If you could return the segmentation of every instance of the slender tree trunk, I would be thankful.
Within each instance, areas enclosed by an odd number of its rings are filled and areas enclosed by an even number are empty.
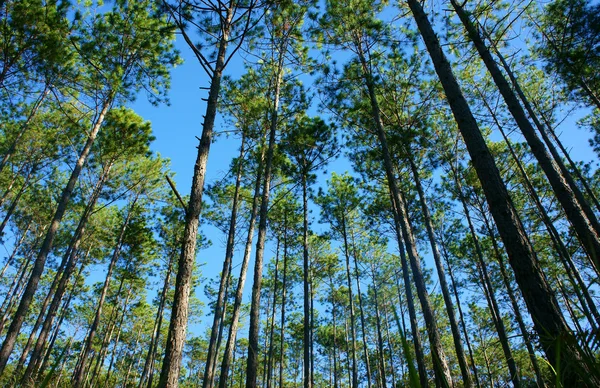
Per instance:
[[[283,75],[283,65],[284,57],[287,47],[287,39],[284,39],[279,50],[279,55],[274,82],[275,86],[273,97],[273,104],[270,121],[268,149],[266,156],[260,211],[258,236],[256,250],[254,273],[254,280],[252,290],[250,316],[248,352],[246,374],[246,388],[256,388],[257,382],[259,351],[258,347],[260,315],[260,303],[262,280],[262,274],[264,254],[264,247],[266,239],[268,209],[273,158],[278,124],[278,114],[280,91]]]
[[[394,214],[395,220],[400,226],[405,243],[418,295],[422,308],[427,327],[433,357],[434,369],[436,373],[436,378],[440,383],[452,387],[452,378],[441,343],[440,337],[421,269],[420,262],[412,236],[407,214],[402,203],[401,194],[397,186],[396,177],[394,173],[394,167],[388,145],[375,88],[375,82],[370,72],[368,63],[362,48],[362,44],[359,40],[356,45],[364,79],[368,91],[372,116],[375,123],[377,135],[381,151],[389,189],[395,209]]]
[[[354,232],[355,231],[351,230],[351,236],[353,253],[354,263],[354,272],[357,289],[357,294],[359,305],[360,320],[362,335],[362,339],[363,349],[365,361],[365,365],[367,376],[367,385],[369,388],[372,386],[371,377],[372,377],[367,342],[367,336],[365,320],[365,314],[364,312],[362,295],[360,285],[360,279],[358,261],[358,256],[356,246],[354,239]]]
[[[545,209],[530,179],[503,128],[498,121],[487,101],[482,96],[482,100],[486,106],[503,137],[514,161],[523,178],[528,192],[534,202],[543,222],[547,229],[551,240],[554,247],[576,292],[584,310],[589,309],[594,315],[596,322],[590,317],[588,311],[588,318],[593,327],[597,327],[597,323],[600,323],[600,315],[596,307],[595,303],[592,299],[585,284],[573,262],[571,256],[560,235]]]
[[[310,349],[311,343],[310,332],[311,330],[309,290],[309,263],[308,240],[308,208],[307,187],[306,174],[302,173],[302,180],[303,206],[303,289],[304,311],[303,329],[304,367],[304,388],[312,388],[311,367],[311,357],[312,355]]]
[[[114,268],[115,268],[123,242],[126,230],[131,219],[138,198],[140,194],[138,193],[135,197],[128,210],[127,215],[121,227],[109,266],[107,273],[99,299],[97,303],[97,307],[93,322],[89,329],[89,333],[83,348],[79,365],[74,372],[72,380],[73,386],[75,388],[81,387],[84,383],[84,375],[86,371],[86,361],[89,356],[94,338],[99,325],[103,307]]]
[[[387,380],[385,370],[386,370],[385,361],[385,353],[383,341],[383,337],[381,325],[381,320],[379,308],[378,293],[377,289],[376,274],[375,268],[373,263],[371,263],[371,269],[373,281],[374,304],[375,306],[377,335],[379,351],[380,377],[381,375],[381,386],[383,387],[387,386]]]
[[[259,203],[261,195],[260,194],[262,179],[264,160],[266,153],[264,143],[261,147],[261,152],[256,173],[256,178],[252,206],[248,228],[246,243],[236,290],[234,300],[231,322],[220,371],[219,388],[226,388],[228,375],[234,350],[241,307],[244,288],[251,251],[256,218],[258,214]]]
[[[192,285],[192,277],[196,254],[196,248],[199,218],[202,207],[202,201],[207,161],[212,140],[223,71],[226,65],[226,53],[234,10],[228,7],[225,18],[222,22],[221,34],[214,70],[212,74],[201,138],[195,163],[189,202],[186,210],[183,240],[176,279],[174,296],[165,352],[158,387],[163,388],[176,388],[178,384],[183,348],[187,329],[189,298]]]
[[[335,290],[333,280],[330,273],[329,279],[330,281],[331,295],[332,313],[333,335],[333,388],[338,388],[338,371],[337,348],[337,330],[336,311],[336,307],[334,295]]]
[[[513,357],[505,327],[502,318],[495,294],[494,288],[489,275],[481,247],[470,214],[462,189],[457,172],[452,166],[454,179],[457,189],[457,193],[463,209],[475,247],[479,272],[483,289],[487,297],[491,316],[497,331],[501,345],[509,370],[511,379],[515,388],[520,387],[520,374],[517,368],[516,363]]]
[[[348,245],[346,221],[346,217],[345,213],[342,213],[342,232],[344,247],[344,252],[346,263],[346,273],[350,315],[350,324],[352,363],[352,383],[351,388],[358,388],[357,356],[356,355],[356,328],[354,304],[354,300],[352,286],[350,264],[350,255]]]
[[[285,339],[285,314],[287,282],[287,267],[288,263],[287,252],[288,247],[287,234],[288,230],[287,219],[287,210],[284,213],[284,229],[283,266],[282,292],[281,313],[280,338],[280,354],[279,377],[279,388],[284,388],[284,380],[283,375],[285,356],[285,345],[284,347]]]
[[[438,39],[420,3],[416,0],[407,0],[441,82],[453,113],[488,201],[493,216],[509,256],[509,262],[514,271],[517,282],[521,289],[543,347],[551,364],[556,368],[564,367],[564,363],[559,364],[557,357],[557,337],[566,339],[561,347],[561,356],[572,361],[569,368],[560,371],[566,385],[578,386],[584,378],[592,381],[594,385],[600,385],[600,381],[590,373],[597,369],[594,365],[590,365],[581,356],[581,351],[561,312],[556,297],[544,278],[535,253],[522,224],[513,206],[505,185],[471,111],[454,76],[451,67],[442,50]]]
[[[419,174],[418,169],[409,153],[408,160],[413,176],[414,182],[419,196],[419,200],[430,243],[432,249],[432,253],[438,274],[439,282],[449,320],[457,357],[461,372],[464,387],[472,387],[471,377],[458,326],[455,316],[454,308],[446,280],[444,267],[438,247],[429,210]]]
[[[2,310],[2,317],[0,320],[0,333],[2,332],[7,321],[13,310],[15,300],[21,295],[24,290],[22,288],[26,280],[26,274],[31,273],[29,266],[32,264],[33,258],[30,256],[25,259],[22,262],[19,269],[13,278],[11,285],[3,303]]]
[[[42,350],[46,344],[46,342],[51,330],[52,324],[67,288],[71,276],[77,264],[79,246],[84,234],[85,228],[94,209],[103,187],[108,178],[114,162],[110,162],[105,167],[95,186],[91,196],[73,235],[68,249],[64,256],[60,265],[63,270],[58,272],[53,283],[53,287],[56,283],[55,291],[50,291],[44,304],[46,307],[50,297],[52,299],[33,351],[30,358],[28,366],[22,379],[23,385],[31,385],[42,360]],[[46,308],[44,306],[38,318],[40,324]],[[37,327],[33,330],[32,334],[37,333]],[[27,354],[24,350],[23,355]],[[38,321],[36,324],[39,327]]]
[[[167,294],[170,287],[170,282],[175,256],[170,254],[165,276],[165,278],[159,301],[159,304],[151,339],[150,347],[147,354],[143,370],[138,388],[142,388],[147,380],[148,382],[147,387],[151,388],[154,371],[154,363],[158,347],[162,324],[164,309],[166,304]]]
[[[269,333],[269,342],[267,362],[267,366],[266,387],[271,388],[272,375],[273,363],[274,336],[275,326],[275,315],[277,303],[278,279],[279,255],[279,239],[277,245],[274,276],[273,295],[271,317],[270,316],[271,323]]]
[[[517,98],[485,44],[477,29],[466,12],[455,0],[451,0],[453,7],[463,24],[481,57],[500,92],[511,114],[516,121],[540,166],[546,175],[550,184],[568,219],[573,226],[579,240],[586,251],[597,271],[600,271],[600,258],[598,254],[600,250],[600,225],[589,205],[574,183],[570,186],[568,181],[573,182],[569,172],[565,169],[561,169],[548,153],[542,142],[538,137],[523,108]]]
[[[228,283],[231,264],[233,257],[235,245],[235,239],[237,219],[237,214],[239,206],[239,194],[243,170],[245,137],[242,130],[242,136],[236,176],[236,180],[231,213],[227,243],[225,257],[219,286],[219,290],[215,307],[213,323],[210,337],[202,388],[212,388],[214,379],[214,366],[216,361],[218,349],[216,345],[219,329],[222,325],[222,321],[224,312],[224,305],[226,297],[226,286]]]
[[[588,181],[582,174],[580,170],[570,157],[569,153],[564,147],[562,143],[555,133],[545,114],[538,108],[539,113],[546,126],[546,128],[541,124],[527,97],[525,95],[515,75],[509,65],[500,51],[489,37],[486,31],[481,29],[485,36],[489,39],[496,54],[500,60],[504,69],[509,77],[514,88],[531,118],[533,119],[548,148],[561,169],[561,171],[568,171],[563,164],[561,159],[549,138],[546,132],[549,132],[569,162],[572,169],[576,174],[595,206],[597,211],[600,211],[600,203],[594,192],[589,185]],[[584,198],[579,194],[577,194],[578,189],[573,180],[566,174],[567,181],[574,191],[578,198]],[[532,104],[537,105],[534,100]]]
[[[544,388],[545,384],[542,375],[532,343],[532,342],[524,322],[516,297],[516,295],[511,284],[509,276],[506,270],[504,260],[494,234],[490,223],[482,209],[480,209],[485,226],[491,240],[495,255],[498,261],[501,275],[504,284],[507,290],[510,301],[514,311],[516,320],[520,330],[530,358],[531,363],[536,375],[537,383],[540,388]]]
[[[72,193],[81,171],[90,152],[95,139],[112,102],[112,98],[108,98],[104,103],[96,121],[91,131],[88,136],[86,143],[79,157],[71,174],[68,182],[62,193],[55,212],[39,252],[34,263],[32,272],[16,312],[0,349],[0,376],[2,374],[14,347],[22,325],[29,311],[30,306],[44,270],[46,259],[52,248],[53,242],[62,218],[65,213]]]
[[[123,309],[120,320],[117,326],[118,327],[117,332],[109,365],[106,375],[104,387],[106,388],[109,387],[109,383],[113,366],[115,362],[115,357],[117,352],[117,348],[119,343],[123,325],[127,310],[127,308],[133,287],[133,283],[129,289],[128,293],[123,305]],[[104,363],[103,359],[100,365]],[[110,345],[110,337],[108,343]]]
[[[452,285],[452,288],[455,299],[464,336],[468,351],[477,388],[481,387],[480,383],[476,364],[474,360],[473,352],[470,341],[459,297],[456,283],[454,277],[453,272],[448,259],[448,255],[443,238],[440,239],[442,250],[444,254],[445,259]]]

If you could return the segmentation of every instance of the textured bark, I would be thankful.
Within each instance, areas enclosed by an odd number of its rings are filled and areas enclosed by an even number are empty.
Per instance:
[[[26,316],[36,291],[44,269],[47,257],[52,249],[53,242],[65,212],[76,183],[89,154],[96,137],[112,102],[112,98],[108,98],[104,103],[96,121],[89,134],[86,142],[72,171],[68,182],[66,186],[63,190],[53,217],[39,252],[34,263],[32,273],[29,279],[25,290],[2,345],[0,349],[0,375],[2,374],[14,347],[16,340]]]
[[[448,287],[446,279],[445,271],[435,235],[431,218],[418,170],[416,165],[409,155],[409,164],[412,172],[415,185],[417,189],[420,204],[430,243],[432,249],[432,253],[438,274],[439,282],[448,316],[459,365],[460,367],[464,387],[471,387],[472,383],[468,365],[455,315],[454,307]]]
[[[274,343],[273,339],[275,330],[275,315],[277,303],[278,279],[279,255],[279,240],[277,246],[275,264],[274,279],[273,294],[272,307],[270,321],[269,340],[269,344],[267,356],[266,387],[271,388],[272,377],[273,361],[273,355]]]
[[[239,205],[239,194],[243,169],[243,162],[245,141],[245,137],[242,131],[242,137],[238,162],[235,187],[227,241],[225,257],[223,265],[216,304],[215,303],[214,315],[206,361],[206,364],[202,386],[204,388],[212,388],[214,379],[214,366],[216,361],[218,348],[216,344],[224,313],[224,305],[226,297],[226,290],[229,279],[230,268],[234,253],[237,218],[237,214]]]
[[[560,371],[566,385],[577,386],[590,376],[594,385],[600,385],[599,381],[590,373],[597,369],[582,359],[580,349],[561,312],[555,296],[545,279],[532,246],[528,240],[525,230],[513,206],[505,185],[471,111],[454,76],[451,67],[442,50],[438,39],[420,3],[415,0],[407,0],[442,85],[477,174],[481,183],[492,214],[509,257],[509,261],[535,325],[536,330],[540,337],[540,341],[550,363],[556,368],[565,368]],[[570,367],[566,368],[557,358],[557,339],[561,339],[561,357],[571,361]]]
[[[212,140],[223,71],[226,65],[226,54],[233,15],[233,9],[228,7],[226,16],[222,22],[221,35],[214,70],[211,76],[210,86],[202,132],[195,164],[190,197],[185,216],[185,225],[182,245],[175,285],[175,289],[167,340],[158,387],[163,388],[174,388],[178,386],[180,368],[187,327],[190,290],[191,292],[193,271],[196,255],[196,249],[199,219],[202,207],[202,201],[208,157]]]
[[[378,287],[376,279],[376,272],[373,263],[371,263],[371,269],[373,281],[373,285],[372,289],[374,294],[374,299],[376,318],[377,337],[379,350],[378,351],[379,355],[380,381],[380,386],[387,386],[386,370],[385,361],[385,354],[384,350],[382,329],[381,324],[381,320],[379,308],[378,293],[377,289]]]

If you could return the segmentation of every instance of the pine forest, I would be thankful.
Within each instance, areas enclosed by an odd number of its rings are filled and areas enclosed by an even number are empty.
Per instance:
[[[256,388],[511,387],[600,387],[600,2],[593,0],[0,0],[0,387]]]

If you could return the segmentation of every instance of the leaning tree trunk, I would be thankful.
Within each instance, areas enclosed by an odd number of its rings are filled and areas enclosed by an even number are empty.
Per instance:
[[[494,288],[488,273],[487,267],[475,228],[472,221],[465,197],[464,197],[458,175],[455,169],[451,165],[458,196],[462,206],[475,247],[477,259],[477,268],[479,269],[482,286],[487,298],[491,316],[497,331],[499,339],[509,370],[511,379],[515,388],[520,387],[520,375],[515,361],[513,357],[505,327],[495,294]]]
[[[39,252],[35,260],[32,272],[16,312],[0,349],[0,376],[2,374],[14,347],[22,325],[27,315],[39,282],[43,273],[47,257],[52,249],[53,242],[65,212],[76,183],[91,150],[92,146],[112,102],[112,98],[108,97],[104,102],[101,110],[96,121],[89,134],[86,142],[82,150],[71,174],[67,184],[63,190],[55,212]]]
[[[50,333],[53,322],[59,307],[67,288],[68,283],[75,268],[79,257],[79,245],[83,237],[84,231],[89,219],[92,214],[103,187],[109,176],[113,163],[111,162],[104,168],[101,176],[95,186],[91,196],[72,237],[72,241],[63,258],[61,265],[63,269],[61,274],[57,273],[55,279],[60,279],[57,283],[50,305],[30,358],[28,366],[22,379],[23,385],[34,384],[32,379],[36,374],[42,360],[42,351],[45,346],[48,337]],[[39,317],[43,316],[44,307]],[[37,327],[33,332],[37,332]]]
[[[192,286],[192,277],[196,254],[196,249],[199,219],[202,207],[202,201],[207,161],[212,140],[223,71],[226,65],[226,54],[233,15],[233,10],[228,7],[221,34],[216,61],[211,78],[210,86],[202,132],[195,165],[189,202],[185,214],[185,224],[181,254],[179,258],[171,316],[163,362],[158,386],[162,388],[178,387],[183,348],[187,329],[189,297]]]
[[[161,293],[153,330],[149,349],[146,358],[143,371],[139,383],[138,388],[142,388],[147,379],[148,383],[146,387],[151,388],[154,371],[154,363],[156,356],[162,324],[164,308],[165,308],[167,295],[170,285],[171,274],[173,269],[174,259],[174,255],[170,255],[166,271],[163,287]]]
[[[227,378],[234,353],[235,344],[245,282],[250,258],[256,218],[258,214],[263,168],[264,160],[266,153],[265,144],[261,144],[261,151],[256,172],[256,178],[253,197],[252,207],[250,212],[250,216],[244,253],[234,299],[234,302],[230,327],[223,357],[221,364],[219,383],[219,388],[223,388],[227,387]]]
[[[532,246],[528,239],[521,221],[512,204],[510,197],[489,149],[456,79],[450,65],[443,52],[438,39],[420,3],[416,0],[407,0],[443,87],[448,101],[465,143],[489,204],[493,216],[509,256],[509,262],[514,271],[517,282],[520,287],[544,349],[551,364],[560,371],[566,385],[576,386],[581,384],[584,379],[590,379],[593,385],[600,385],[600,380],[591,374],[597,367],[582,358],[581,351],[563,316],[555,296],[545,279]],[[571,368],[564,368],[564,364],[557,359],[557,342],[559,338],[565,339],[561,344],[560,354],[563,358],[571,361]]]

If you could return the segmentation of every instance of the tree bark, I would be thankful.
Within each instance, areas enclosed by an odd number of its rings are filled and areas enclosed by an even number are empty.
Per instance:
[[[202,201],[207,162],[212,140],[223,71],[226,65],[226,54],[233,15],[233,9],[228,7],[226,16],[222,21],[221,35],[214,70],[211,77],[210,86],[202,132],[195,164],[190,197],[185,216],[185,225],[182,245],[175,285],[175,289],[167,340],[158,387],[163,388],[176,388],[178,384],[183,348],[186,336],[189,304],[189,297],[192,285],[192,277],[196,254],[196,248],[199,219],[202,207]]]

